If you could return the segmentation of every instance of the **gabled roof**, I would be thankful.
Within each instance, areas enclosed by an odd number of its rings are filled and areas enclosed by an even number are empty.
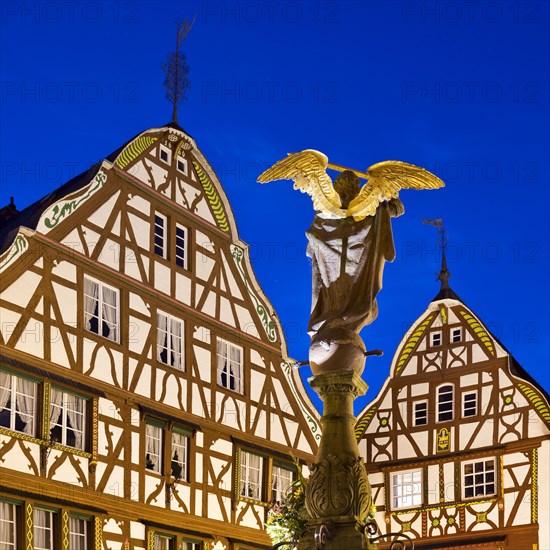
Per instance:
[[[15,237],[19,227],[23,226],[33,230],[36,228],[42,214],[47,208],[65,196],[77,191],[90,183],[99,170],[102,162],[98,162],[85,171],[71,179],[56,189],[30,205],[15,215],[9,218],[0,228],[0,254],[4,252],[10,245]],[[107,156],[105,159],[112,163],[127,146],[144,132],[149,129],[146,129],[133,137]],[[190,137],[188,133],[175,122],[171,122],[160,127],[161,128],[172,128],[183,132]]]
[[[362,437],[374,414],[374,409],[373,407],[380,398],[390,382],[395,376],[395,364],[400,351],[402,351],[407,341],[411,336],[405,336],[396,350],[392,360],[392,364],[389,375],[381,389],[371,402],[368,403],[357,417],[355,429],[355,433],[358,440]],[[491,333],[489,333],[491,338],[497,343],[508,358],[508,367],[510,374],[521,381],[524,381],[533,387],[545,400],[547,404],[543,407],[547,411],[550,404],[550,395],[521,365],[513,356],[509,350]],[[449,276],[443,278],[439,293],[431,300],[430,305],[436,302],[449,300],[460,303],[466,308],[478,319],[480,319],[451,288],[448,283]],[[411,328],[416,327],[425,319],[427,315],[423,314],[412,324]],[[524,388],[524,392],[529,390]],[[412,337],[415,336],[413,332]]]

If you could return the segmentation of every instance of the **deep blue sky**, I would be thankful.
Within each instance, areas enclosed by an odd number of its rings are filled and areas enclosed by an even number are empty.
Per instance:
[[[361,169],[381,160],[398,159],[422,165],[446,180],[446,189],[435,192],[402,192],[407,214],[393,223],[398,259],[386,267],[378,320],[363,332],[368,347],[385,349],[385,357],[370,360],[364,375],[371,389],[358,408],[374,397],[389,372],[390,361],[403,334],[437,293],[436,230],[421,223],[423,217],[443,217],[448,228],[451,286],[542,385],[549,391],[549,106],[549,4],[545,2],[426,2],[422,1],[352,2],[212,2],[12,2],[1,3],[1,205],[14,194],[17,206],[23,208],[111,152],[136,133],[169,121],[172,107],[165,101],[160,64],[173,47],[175,19],[196,14],[196,23],[185,45],[193,82],[188,101],[180,110],[180,124],[192,135],[217,172],[232,203],[241,238],[250,243],[255,272],[286,328],[290,353],[298,360],[306,359],[309,339],[305,332],[310,306],[310,269],[305,254],[305,231],[313,219],[310,199],[291,190],[291,183],[256,184],[257,173],[289,152],[312,147],[325,152],[333,162]]]

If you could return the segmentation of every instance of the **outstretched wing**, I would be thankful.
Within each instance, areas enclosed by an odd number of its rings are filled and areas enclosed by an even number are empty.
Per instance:
[[[311,196],[316,210],[329,212],[340,217],[345,217],[345,211],[340,208],[341,204],[340,197],[334,189],[332,181],[326,172],[328,161],[327,155],[315,150],[305,150],[298,153],[289,153],[287,157],[278,162],[259,176],[257,181],[264,183],[281,179],[292,179],[294,183],[294,188]]]
[[[422,189],[436,189],[444,186],[443,181],[429,171],[415,165],[399,161],[385,161],[373,165],[367,170],[368,182],[362,187],[360,193],[351,202],[347,211],[347,216],[352,216],[356,219],[374,215],[378,206],[382,202],[397,198],[400,190],[405,188]]]

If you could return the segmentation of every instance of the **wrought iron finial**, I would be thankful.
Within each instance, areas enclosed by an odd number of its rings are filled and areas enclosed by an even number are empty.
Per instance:
[[[190,86],[190,82],[189,77],[190,67],[187,62],[185,54],[181,49],[181,45],[193,27],[196,17],[196,15],[191,22],[187,18],[182,21],[177,21],[176,25],[177,29],[176,34],[176,47],[173,53],[168,54],[165,63],[162,64],[162,68],[166,75],[164,85],[166,92],[166,97],[173,105],[172,122],[178,123],[178,114],[177,109],[179,103],[183,103],[186,99],[186,92]]]
[[[441,282],[441,286],[440,291],[450,288],[449,281],[451,274],[447,266],[446,249],[447,251],[447,241],[446,230],[443,224],[442,218],[436,219],[425,219],[421,222],[436,227],[439,231],[439,247],[441,251],[441,268],[436,278]]]

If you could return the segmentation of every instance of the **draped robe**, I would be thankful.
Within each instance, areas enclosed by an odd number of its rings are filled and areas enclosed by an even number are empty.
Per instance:
[[[338,219],[323,218],[318,213],[306,234],[309,242],[306,253],[312,262],[312,308],[308,330],[312,336],[325,326],[341,326],[359,332],[362,327],[373,322],[377,315],[376,296],[382,287],[382,278],[385,261],[394,261],[395,253],[392,232],[390,211],[387,203],[381,203],[374,216],[369,216],[359,222],[350,217]]]

